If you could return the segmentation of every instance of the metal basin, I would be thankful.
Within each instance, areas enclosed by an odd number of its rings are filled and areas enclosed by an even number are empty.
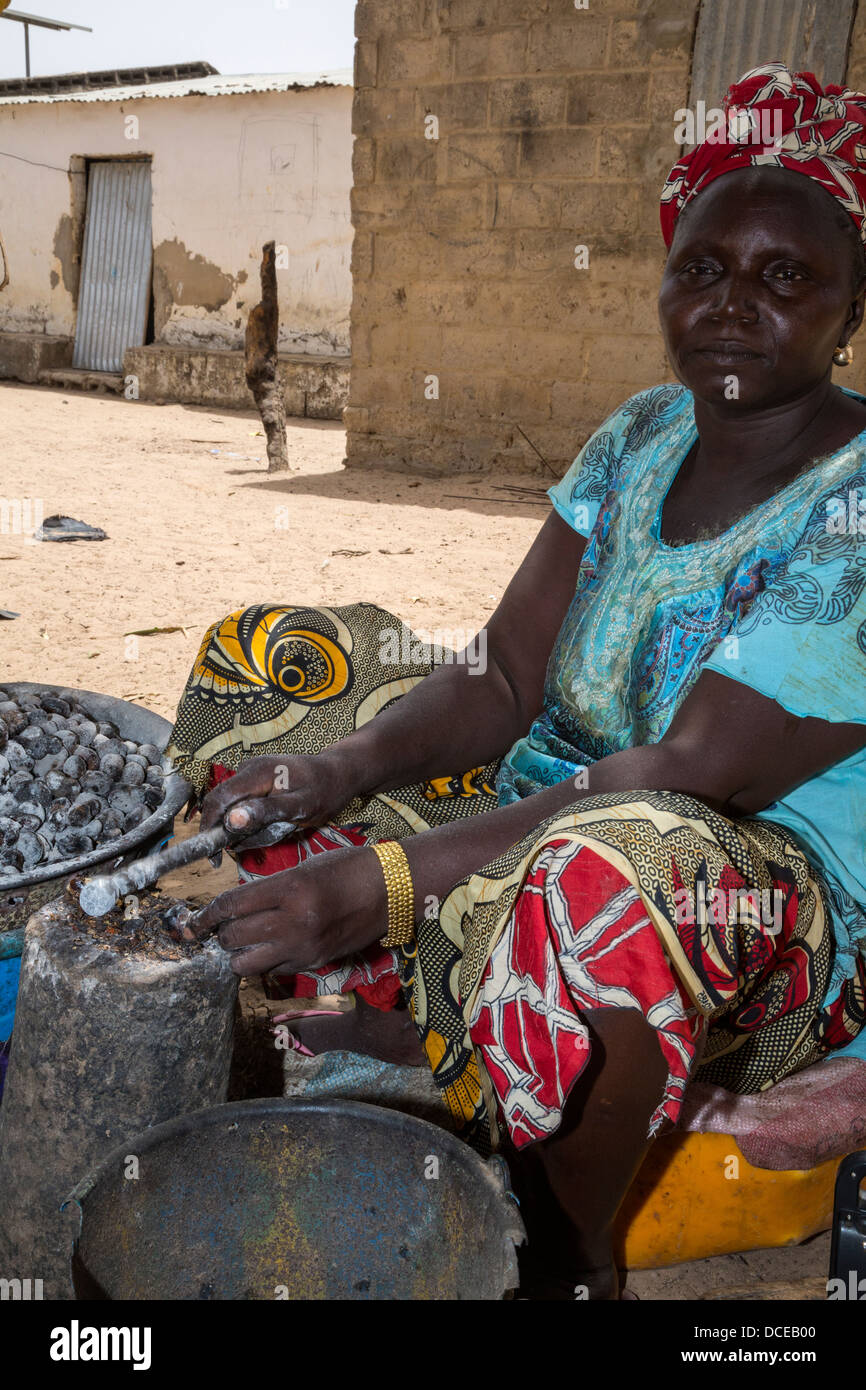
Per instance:
[[[423,1120],[377,1106],[347,1100],[259,1099],[209,1108],[163,1123],[121,1144],[77,1187],[63,1207],[77,1234],[71,1263],[76,1297],[119,1300],[356,1300],[499,1299],[518,1284],[515,1247],[525,1238],[518,1208],[508,1192],[507,1168],[499,1157],[486,1162],[453,1135]],[[130,1180],[129,1155],[137,1157],[136,1181]]]
[[[71,874],[84,870],[89,871],[109,862],[120,864],[139,857],[170,834],[175,816],[188,800],[191,790],[188,783],[177,773],[171,771],[165,780],[165,795],[159,807],[137,827],[120,837],[81,855],[63,861],[39,866],[31,871],[3,878],[0,884],[0,931],[23,925],[36,909],[55,896]],[[2,682],[2,688],[15,697],[25,693],[56,694],[63,698],[75,699],[94,720],[113,722],[121,737],[141,742],[150,742],[160,749],[165,749],[172,727],[169,721],[139,705],[99,693],[53,685],[25,682]],[[167,772],[171,763],[163,758],[163,767]]]

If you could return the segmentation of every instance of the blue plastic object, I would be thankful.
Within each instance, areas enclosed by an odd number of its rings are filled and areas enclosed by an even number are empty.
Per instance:
[[[21,959],[19,955],[11,958],[0,959],[0,1041],[5,1040],[11,1035],[18,989]]]

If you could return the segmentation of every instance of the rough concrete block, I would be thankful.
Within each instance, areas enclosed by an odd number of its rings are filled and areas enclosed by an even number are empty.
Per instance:
[[[441,325],[465,326],[471,314],[476,287],[472,282],[456,278],[428,283],[420,282],[408,288],[407,293],[414,326],[432,322]]]
[[[600,139],[598,171],[602,177],[623,180],[639,178],[656,183],[659,191],[677,155],[677,151],[671,139],[672,129],[667,125],[651,126],[639,125],[602,129]]]
[[[423,123],[419,120],[415,88],[396,88],[384,89],[378,87],[360,89],[353,98],[352,129],[356,136],[376,136],[401,132],[413,134],[423,131]]]
[[[441,145],[417,135],[412,137],[400,136],[393,139],[381,138],[377,141],[377,177],[380,182],[397,181],[401,183],[419,181],[436,182],[440,158]]]
[[[678,149],[673,139],[674,119],[676,111],[686,106],[688,100],[689,86],[688,72],[681,63],[673,67],[653,70],[650,74],[650,86],[647,111],[650,121],[661,126],[669,122],[672,131],[671,142],[672,157],[676,155]]]
[[[603,132],[589,127],[577,127],[570,129],[554,129],[524,130],[521,135],[520,176],[527,179],[552,178],[558,176],[591,177],[596,173],[599,141]],[[616,177],[627,177],[620,173]]]
[[[657,339],[644,334],[592,334],[589,339],[589,369],[594,380],[600,382],[617,382],[628,383],[628,395],[670,378],[671,373],[662,347]]]
[[[346,458],[345,462],[348,467],[359,465],[367,467],[434,477],[443,476],[440,450],[427,443],[401,437],[348,433],[347,438]]]
[[[351,271],[353,278],[362,279],[372,276],[374,263],[374,236],[372,232],[360,232],[356,231],[353,240],[351,258]]]
[[[371,366],[370,328],[367,323],[358,322],[352,317],[351,324],[352,358],[353,370],[355,365]]]
[[[490,83],[490,124],[492,128],[512,127],[516,126],[522,128],[561,123],[565,117],[567,85],[564,79],[538,79],[525,77],[499,80]]]
[[[359,38],[375,40],[382,35],[395,35],[416,33],[424,31],[427,16],[425,0],[356,0],[355,11],[355,36]]]
[[[353,78],[355,89],[376,85],[378,57],[378,46],[376,40],[365,40],[359,39],[355,46]]]
[[[514,268],[518,272],[560,271],[573,268],[574,256],[574,237],[568,229],[559,230],[524,229],[514,233]]]
[[[378,84],[409,83],[426,80],[443,81],[451,76],[451,41],[448,36],[431,34],[423,38],[383,39],[380,44]]]
[[[353,369],[352,384],[352,403],[371,408],[378,404],[406,404],[409,393],[407,372],[401,373],[389,368],[377,366],[369,368],[357,366]]]
[[[557,13],[561,7],[561,0],[497,0],[496,9],[496,17],[498,22],[502,24],[522,24],[527,25],[544,18],[547,14]]]
[[[352,167],[354,184],[371,183],[375,175],[376,153],[376,143],[373,139],[362,137],[356,137],[353,142],[352,155]]]
[[[607,237],[614,233],[627,234],[636,229],[641,207],[649,204],[657,208],[657,201],[647,198],[644,187],[636,181],[599,182],[595,180],[583,180],[571,183],[563,183],[560,192],[562,225],[577,233],[575,244],[579,242],[589,247],[591,267],[593,246],[597,240],[597,231],[602,229]]]
[[[426,230],[452,231],[458,228],[467,231],[488,226],[488,203],[485,187],[479,183],[472,184],[467,182],[465,186],[444,187],[421,183],[408,187],[406,191],[418,224]]]
[[[524,183],[499,181],[495,226],[500,227],[523,228],[548,228],[557,226],[560,219],[561,184],[557,183],[530,182]]]
[[[196,350],[158,344],[129,349],[124,356],[124,375],[134,375],[138,380],[139,400],[164,400],[234,409],[254,409],[253,398],[246,384],[243,352],[227,350]],[[278,368],[287,414],[291,416],[311,415],[319,418],[340,419],[348,394],[350,359],[297,354],[278,354]]]
[[[671,66],[672,62],[679,61],[688,66],[699,0],[654,0],[640,18],[611,18],[610,67],[639,68],[658,66]]]
[[[370,413],[366,407],[352,405],[348,405],[343,408],[342,417],[345,428],[360,433],[367,433],[371,430]]]
[[[648,112],[650,79],[648,73],[632,72],[626,74],[583,74],[568,79],[567,121],[571,125],[618,125],[645,118]]]
[[[509,229],[498,230],[486,230],[479,233],[463,233],[445,237],[444,255],[452,274],[456,276],[507,276],[514,267],[514,235]]]
[[[550,386],[547,382],[529,380],[525,375],[512,374],[476,378],[472,383],[455,383],[465,403],[464,410],[471,420],[474,407],[486,416],[504,417],[510,422],[516,422],[526,428],[531,424],[550,420],[551,406]]]
[[[416,352],[421,351],[420,344],[415,343],[416,333],[411,332],[401,320],[392,318],[384,322],[371,326],[371,344],[373,359],[383,370],[396,369],[401,376],[406,368],[414,362]]]
[[[376,405],[372,413],[376,434],[401,440],[410,439],[423,442],[425,446],[430,446],[434,438],[440,439],[440,426],[442,418],[443,405],[440,400],[429,400],[424,396],[423,382],[416,387],[406,405],[396,406]]]
[[[353,187],[351,194],[352,221],[356,229],[370,230],[379,227],[390,227],[395,225],[409,207],[413,189],[409,186],[391,182],[383,185],[372,184]]]
[[[449,373],[452,378],[472,378],[478,373],[500,369],[508,359],[512,338],[512,328],[508,326],[489,327],[480,325],[470,330],[447,326],[443,329],[440,361],[443,373]]]
[[[606,16],[595,15],[591,11],[579,11],[572,8],[567,18],[534,23],[529,32],[527,67],[529,72],[579,71],[604,67],[609,33],[609,22]]]
[[[497,0],[493,3],[489,0],[444,0],[437,5],[440,27],[448,30],[492,28],[517,24],[527,24],[544,15],[547,11],[560,5],[563,0]]]
[[[436,115],[439,121],[440,139],[452,131],[468,129],[484,129],[487,124],[488,83],[484,81],[459,81],[451,84],[426,84],[420,87],[418,93],[418,105],[423,126],[423,117],[428,113]]]
[[[443,0],[438,6],[438,20],[441,29],[449,32],[454,30],[483,28],[494,21],[493,8],[488,0]],[[498,13],[494,19],[498,21]]]
[[[420,277],[430,279],[437,275],[446,238],[414,223],[410,226],[386,229],[375,233],[377,253],[376,274],[377,283],[381,288],[374,288],[374,296],[380,294],[384,296],[393,292],[393,282]]]
[[[74,342],[72,337],[8,332],[0,332],[0,379],[15,380],[27,383],[37,383],[41,371],[71,366]]]
[[[447,148],[447,176],[449,181],[512,177],[516,174],[518,162],[520,136],[516,133],[456,135],[448,137]]]
[[[513,335],[509,366],[515,372],[525,371],[525,364],[532,361],[535,374],[541,379],[551,382],[563,373],[565,365],[574,361],[576,353],[580,351],[580,343],[576,336],[562,332],[545,331],[528,327]]]
[[[458,34],[454,36],[454,73],[456,77],[484,75],[488,77],[511,74],[520,76],[526,73],[527,34],[524,27],[498,30]]]

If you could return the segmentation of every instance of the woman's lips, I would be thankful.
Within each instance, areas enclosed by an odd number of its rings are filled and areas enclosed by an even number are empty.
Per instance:
[[[693,350],[691,355],[701,357],[721,365],[739,365],[759,359],[762,354],[742,344],[728,343],[717,343]]]

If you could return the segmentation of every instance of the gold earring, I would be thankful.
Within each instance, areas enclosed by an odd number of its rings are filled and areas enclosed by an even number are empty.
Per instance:
[[[834,364],[840,367],[849,366],[853,360],[853,349],[850,344],[843,346],[838,346],[831,356]]]

